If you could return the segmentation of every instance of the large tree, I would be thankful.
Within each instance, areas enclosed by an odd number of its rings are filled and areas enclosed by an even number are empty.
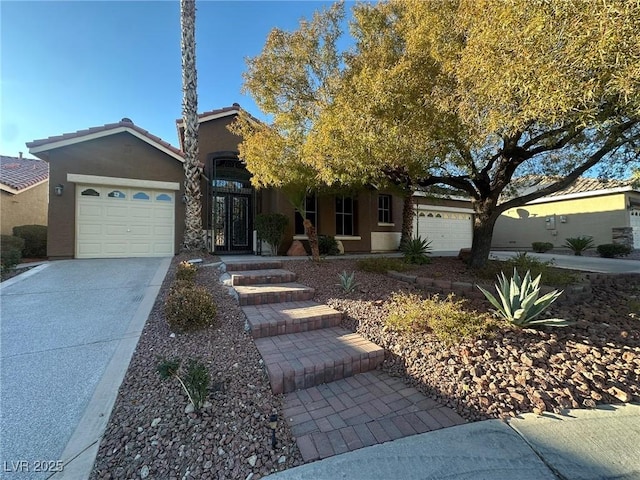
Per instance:
[[[586,172],[598,167],[600,176],[611,175],[632,164],[638,165],[640,123],[640,2],[626,0],[565,2],[510,0],[468,0],[427,2],[419,0],[394,0],[376,5],[358,4],[354,9],[352,33],[356,41],[355,49],[349,54],[337,93],[310,130],[306,159],[327,180],[385,176],[400,183],[408,177],[418,186],[440,185],[468,193],[474,209],[472,266],[483,266],[488,258],[495,221],[504,211],[565,188]],[[541,175],[552,176],[558,180],[522,195],[513,188],[514,179]]]
[[[196,59],[195,26],[196,13],[195,0],[181,0],[180,4],[182,71],[182,89],[183,93],[182,114],[184,129],[183,147],[185,156],[184,169],[185,178],[184,182],[185,194],[185,223],[184,238],[182,247],[184,251],[203,250],[205,246],[202,230],[201,203],[201,191],[200,186],[202,170],[199,159],[198,150],[197,80]]]

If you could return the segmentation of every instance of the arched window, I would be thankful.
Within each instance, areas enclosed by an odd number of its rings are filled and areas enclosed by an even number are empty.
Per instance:
[[[126,198],[126,194],[121,191],[117,190],[114,190],[108,193],[108,197],[113,198],[123,199]]]
[[[81,195],[84,196],[100,196],[99,191],[98,193],[95,189],[89,188],[81,192]]]
[[[150,198],[150,197],[147,193],[143,192],[138,192],[133,195],[133,199],[138,200],[149,200]]]
[[[171,196],[167,194],[160,194],[156,196],[156,200],[159,201],[166,201],[171,202],[172,200]]]

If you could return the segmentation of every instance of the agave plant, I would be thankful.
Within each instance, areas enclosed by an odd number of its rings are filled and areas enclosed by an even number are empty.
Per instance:
[[[430,263],[430,259],[427,255],[431,252],[431,241],[425,238],[418,237],[406,241],[401,244],[400,249],[403,254],[404,258],[407,263],[421,265]]]
[[[355,279],[355,271],[349,275],[346,271],[344,271],[338,275],[340,282],[338,285],[342,287],[342,288],[345,293],[349,293],[353,291],[358,285]]]
[[[578,236],[580,237],[567,238],[563,246],[568,248],[573,251],[575,256],[581,256],[583,252],[589,249],[594,247],[593,237],[589,236]]]
[[[560,327],[570,325],[567,320],[555,318],[535,319],[563,293],[555,290],[539,298],[541,274],[532,281],[530,271],[527,271],[522,280],[514,267],[512,279],[507,279],[502,271],[498,277],[498,284],[496,288],[501,301],[498,301],[491,293],[479,286],[478,287],[489,301],[496,308],[495,312],[511,323],[519,327],[553,326]]]

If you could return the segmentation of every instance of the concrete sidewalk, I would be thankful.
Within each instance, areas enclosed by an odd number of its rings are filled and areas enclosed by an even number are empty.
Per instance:
[[[412,436],[325,459],[265,477],[274,480],[331,480],[338,479],[361,480],[448,479],[479,480],[631,480],[640,478],[640,404],[608,405],[591,410],[570,410],[561,415],[544,415],[526,414],[507,423],[497,420],[482,421]]]
[[[88,477],[122,379],[170,263],[171,258],[138,258],[134,259],[73,260],[52,262],[42,265],[0,284],[1,344],[0,478],[4,480],[25,479],[83,479]]]
[[[610,259],[609,258],[580,256],[570,255],[544,254],[532,252],[527,252],[527,256],[533,257],[542,261],[553,261],[556,267],[590,272],[619,274],[624,273],[640,273],[640,260],[631,260],[623,258]],[[518,252],[508,251],[492,251],[491,256],[503,260],[510,258],[518,254]]]

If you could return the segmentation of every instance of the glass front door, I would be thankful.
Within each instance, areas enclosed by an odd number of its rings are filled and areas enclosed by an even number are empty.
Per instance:
[[[252,250],[251,199],[251,195],[234,193],[218,193],[213,196],[212,222],[213,228],[214,251],[219,253],[224,252],[237,252],[244,251],[248,252]]]

